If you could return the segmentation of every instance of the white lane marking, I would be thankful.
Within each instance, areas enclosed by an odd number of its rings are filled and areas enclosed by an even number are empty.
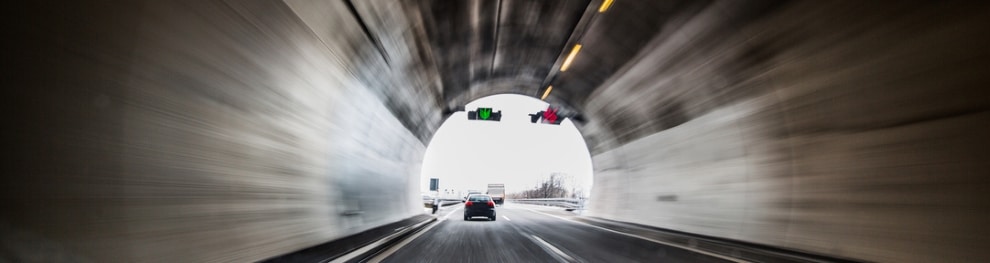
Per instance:
[[[403,232],[398,232],[392,234],[373,243],[339,257],[328,262],[335,263],[340,263],[347,262],[369,251],[373,248],[380,246],[393,239]],[[431,220],[426,220],[413,226],[413,228],[417,228],[423,225],[434,221],[434,219],[429,219]],[[327,260],[323,260],[320,262],[327,262]],[[437,224],[434,224],[429,227],[435,226]]]
[[[405,239],[397,244],[392,246],[388,249],[380,253],[368,261],[369,262],[376,263],[380,262],[390,256],[403,247],[419,237],[420,236],[430,230],[441,222],[446,220],[453,214],[464,207],[459,207],[449,212],[444,216],[437,219],[438,223],[431,225],[424,229]]]
[[[439,220],[446,220],[455,212],[463,208],[464,207],[459,207],[455,209],[448,213],[443,217]]]
[[[368,261],[370,263],[379,263],[393,254],[400,249],[430,230],[434,227],[443,222],[439,221],[433,224],[409,237],[399,243],[380,253]]]
[[[571,257],[556,247],[535,235],[531,235],[534,239],[535,240],[539,242],[539,244],[552,251],[552,252],[565,259],[569,262],[574,262],[575,260]]]
[[[512,220],[507,217],[507,216],[503,216],[504,219],[508,221],[510,221]]]
[[[585,225],[607,231],[652,242],[656,243],[670,246],[685,249],[691,251],[718,258],[723,259],[734,262],[751,262],[735,258],[729,257],[722,255],[702,250],[687,246],[684,246],[679,244],[662,241],[650,238],[627,233],[621,232],[606,228],[570,219],[558,216],[545,213],[527,208],[523,208],[523,209],[548,216],[557,218],[563,220]]]

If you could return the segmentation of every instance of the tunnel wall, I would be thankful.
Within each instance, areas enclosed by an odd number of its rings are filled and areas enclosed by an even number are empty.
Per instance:
[[[419,13],[405,11],[418,8],[420,2],[412,0],[397,1],[385,0],[351,1],[326,1],[286,0],[285,2],[299,18],[334,54],[334,58],[345,65],[342,69],[351,74],[378,97],[401,123],[426,145],[443,121],[440,111],[444,95],[441,86],[441,82]]]
[[[884,262],[979,262],[987,258],[990,233],[984,222],[990,222],[990,165],[986,149],[990,149],[990,97],[988,67],[988,9],[986,4],[959,2],[921,3],[791,2],[758,19],[747,20],[742,2],[720,2],[655,38],[637,58],[592,95],[585,106],[591,121],[581,129],[593,153],[595,180],[590,214],[610,219],[845,258]]]
[[[360,49],[367,38],[352,27],[342,26],[333,42],[324,42],[284,3],[272,1],[196,1],[174,2],[151,1],[120,3],[58,3],[20,4],[4,24],[16,37],[7,41],[5,62],[13,66],[4,79],[9,94],[5,96],[4,165],[0,257],[13,262],[250,262],[286,253],[423,213],[418,199],[420,166],[425,147],[419,134],[411,132],[395,117],[379,91],[353,69],[362,68],[367,58],[349,57],[342,45]]]

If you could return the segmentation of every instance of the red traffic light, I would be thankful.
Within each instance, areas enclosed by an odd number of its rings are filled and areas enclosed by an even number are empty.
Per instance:
[[[551,108],[549,106],[547,110],[543,112],[543,117],[542,115],[543,121],[544,123],[559,124],[558,117],[556,110],[555,110]]]
[[[565,118],[557,114],[558,111],[548,106],[548,109],[544,111],[541,111],[535,114],[529,114],[532,123],[536,123],[538,121],[545,123],[559,125],[562,121]]]

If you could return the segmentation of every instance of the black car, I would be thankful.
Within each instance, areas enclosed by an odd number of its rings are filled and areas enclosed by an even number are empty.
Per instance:
[[[488,195],[477,194],[469,196],[467,200],[464,205],[464,219],[465,221],[469,220],[473,217],[478,216],[484,216],[495,222],[496,218],[495,204],[492,198]]]

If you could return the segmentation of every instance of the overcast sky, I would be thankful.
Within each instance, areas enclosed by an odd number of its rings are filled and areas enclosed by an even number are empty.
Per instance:
[[[426,193],[429,189],[429,178],[440,178],[440,189],[452,189],[456,192],[470,190],[485,190],[488,183],[504,183],[508,194],[532,188],[541,180],[556,172],[568,174],[572,187],[580,188],[589,194],[592,181],[592,168],[590,155],[582,136],[568,119],[559,125],[531,123],[528,115],[546,109],[547,103],[528,96],[506,94],[486,97],[468,104],[465,110],[474,110],[478,107],[491,107],[495,111],[502,110],[501,122],[468,120],[465,112],[457,112],[448,118],[433,137],[425,153],[422,171],[421,190]]]

